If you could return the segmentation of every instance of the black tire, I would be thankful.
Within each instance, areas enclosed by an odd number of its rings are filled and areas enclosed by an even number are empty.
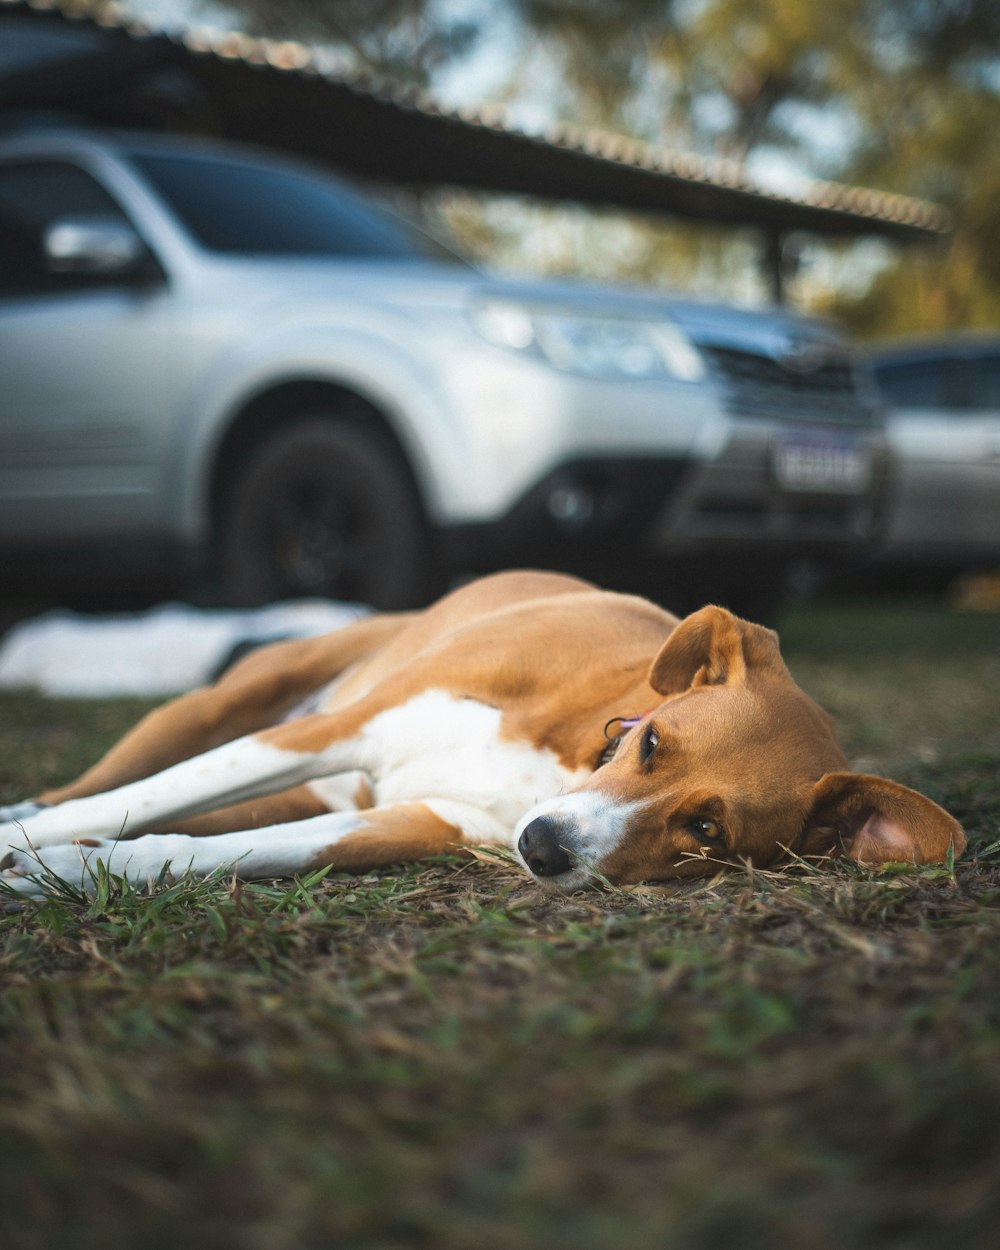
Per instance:
[[[218,546],[219,566],[224,594],[230,603],[247,606],[297,597],[322,597],[366,603],[384,610],[420,605],[432,591],[430,535],[413,487],[390,442],[376,430],[366,430],[334,417],[312,416],[299,419],[273,433],[253,448],[229,483],[222,509]]]

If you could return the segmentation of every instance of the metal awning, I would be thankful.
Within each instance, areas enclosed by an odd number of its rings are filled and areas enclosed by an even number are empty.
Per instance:
[[[426,93],[397,83],[346,72],[325,50],[198,27],[159,31],[129,18],[122,10],[88,0],[0,0],[0,124],[16,122],[18,116],[65,113],[110,125],[152,127],[213,134],[299,153],[366,179],[418,188],[451,186],[686,218],[717,225],[755,227],[764,234],[775,271],[780,263],[780,240],[795,230],[830,236],[877,236],[901,242],[929,241],[948,231],[948,215],[938,206],[913,198],[834,183],[811,183],[798,197],[778,193],[751,182],[737,164],[668,151],[640,142],[567,125],[532,133],[507,125],[500,109],[445,109]]]

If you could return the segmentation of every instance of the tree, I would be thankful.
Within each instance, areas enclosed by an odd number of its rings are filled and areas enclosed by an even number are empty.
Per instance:
[[[873,267],[874,280],[860,296],[831,290],[813,296],[865,334],[1000,322],[1000,150],[993,139],[1000,129],[1000,6],[993,0],[843,0],[835,4],[809,4],[799,0],[709,0],[682,6],[666,0],[644,0],[639,5],[609,6],[598,0],[518,0],[519,9],[532,29],[561,46],[563,79],[575,87],[586,119],[648,126],[646,137],[669,146],[685,146],[750,163],[765,148],[784,150],[811,173],[934,199],[952,209],[955,229],[946,247],[910,250]],[[854,272],[871,250],[834,248]],[[832,137],[820,158],[814,142],[820,129]],[[657,113],[640,101],[661,100]]]
[[[1000,155],[994,138],[1000,130],[1000,7],[992,0],[901,0],[889,7],[869,0],[868,22],[870,51],[866,71],[845,84],[853,107],[861,121],[860,140],[850,155],[846,173],[860,181],[876,180],[889,188],[932,198],[950,208],[955,226],[947,245],[930,253],[911,252],[902,255],[860,299],[835,301],[831,307],[863,334],[1000,324],[1000,255],[995,243],[1000,234]]]

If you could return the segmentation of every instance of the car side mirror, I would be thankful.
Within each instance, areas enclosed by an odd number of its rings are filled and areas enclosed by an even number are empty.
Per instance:
[[[42,240],[43,254],[47,269],[52,273],[99,277],[124,276],[139,273],[151,256],[143,240],[127,222],[115,218],[81,216],[56,219],[45,229]]]

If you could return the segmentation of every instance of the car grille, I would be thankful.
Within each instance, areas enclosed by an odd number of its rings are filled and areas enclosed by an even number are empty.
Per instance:
[[[859,394],[852,365],[848,356],[832,355],[813,368],[794,368],[773,357],[728,347],[702,346],[703,351],[725,383],[729,411],[735,415],[852,421],[870,420],[874,414],[874,406]]]

